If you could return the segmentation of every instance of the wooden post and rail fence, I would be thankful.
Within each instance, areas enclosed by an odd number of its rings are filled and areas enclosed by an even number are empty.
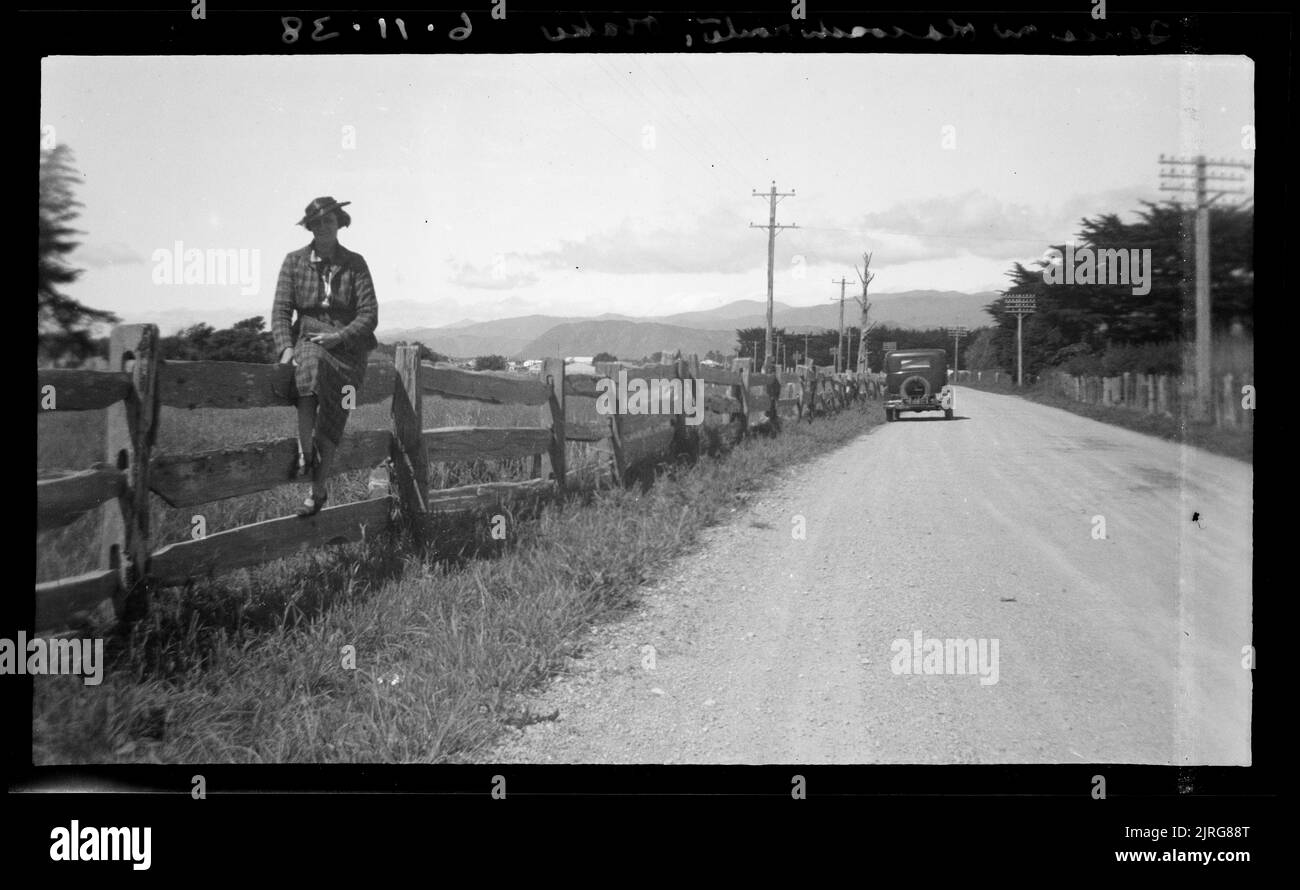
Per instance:
[[[1195,410],[1194,380],[1191,376],[1144,374],[1128,372],[1110,376],[1076,376],[1057,371],[1050,378],[1054,388],[1068,397],[1084,403],[1124,408],[1148,414],[1178,417]],[[1253,420],[1253,411],[1243,405],[1243,387],[1252,384],[1253,376],[1228,373],[1220,376],[1214,383],[1211,420],[1217,426],[1225,428],[1248,428]]]
[[[297,396],[291,365],[162,360],[155,325],[124,325],[111,331],[108,370],[38,369],[38,411],[106,410],[104,461],[84,470],[37,475],[37,529],[62,527],[93,510],[100,510],[98,570],[36,585],[35,630],[55,630],[111,600],[117,616],[128,620],[143,613],[151,590],[291,556],[306,549],[355,541],[398,522],[418,531],[431,515],[491,510],[513,500],[563,491],[568,483],[567,442],[588,443],[608,455],[608,474],[621,483],[633,467],[658,459],[673,448],[698,447],[698,437],[690,437],[682,400],[675,396],[667,414],[594,413],[599,377],[669,381],[702,380],[705,422],[731,424],[741,435],[755,426],[846,407],[852,375],[830,375],[825,368],[770,375],[700,366],[697,356],[639,368],[616,362],[596,365],[594,375],[566,374],[563,358],[546,358],[539,374],[471,371],[420,361],[418,346],[397,346],[393,365],[370,364],[360,391],[352,394],[356,406],[392,399],[390,429],[347,431],[335,455],[332,474],[365,469],[388,477],[370,490],[386,494],[327,508],[310,517],[287,516],[249,524],[154,549],[150,526],[150,497],[155,494],[172,507],[190,507],[289,485],[299,449],[295,436],[194,453],[152,454],[161,420],[173,410],[293,407]],[[424,394],[493,404],[535,406],[540,414],[538,426],[422,428]],[[532,479],[429,490],[429,463],[532,457]]]

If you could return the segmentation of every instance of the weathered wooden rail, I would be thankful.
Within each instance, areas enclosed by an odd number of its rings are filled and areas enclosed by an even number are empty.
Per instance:
[[[38,411],[107,410],[104,460],[88,469],[37,475],[37,531],[60,527],[100,509],[100,569],[36,585],[36,630],[55,629],[111,599],[118,618],[133,617],[146,607],[150,590],[290,556],[310,548],[357,541],[396,522],[420,529],[431,515],[489,510],[516,499],[540,496],[567,487],[567,442],[587,443],[608,456],[608,475],[622,483],[630,470],[675,449],[699,447],[688,427],[683,400],[675,398],[665,414],[630,414],[614,399],[609,414],[594,411],[601,377],[662,381],[701,380],[705,423],[732,425],[740,436],[750,429],[844,407],[852,379],[814,368],[776,375],[754,374],[743,363],[733,370],[704,367],[694,357],[657,365],[601,364],[589,375],[566,375],[563,358],[546,358],[539,375],[472,371],[419,361],[417,347],[398,346],[393,366],[371,364],[360,391],[351,394],[356,405],[392,400],[390,429],[348,431],[337,451],[331,474],[367,469],[385,478],[371,489],[388,492],[359,502],[327,507],[313,517],[277,517],[154,549],[150,526],[150,494],[173,507],[195,506],[289,485],[299,449],[294,436],[193,453],[152,455],[164,409],[291,407],[297,395],[291,366],[222,362],[163,361],[158,354],[158,331],[154,325],[127,325],[111,332],[108,371],[38,369]],[[421,428],[425,396],[537,407],[538,426]],[[532,479],[430,490],[429,463],[531,458]]]

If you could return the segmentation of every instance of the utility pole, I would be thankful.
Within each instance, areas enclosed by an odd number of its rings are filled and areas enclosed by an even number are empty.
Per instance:
[[[1023,388],[1023,375],[1022,328],[1023,316],[1036,312],[1036,296],[1029,289],[1017,286],[1004,292],[1003,303],[1005,310],[1017,316],[1017,385]]]
[[[861,298],[855,298],[862,308],[860,334],[857,371],[862,372],[868,371],[867,360],[867,341],[869,302],[867,296],[869,285],[875,276],[869,269],[872,253],[863,253],[864,263],[863,271],[857,273],[863,288]]]
[[[765,226],[757,226],[751,222],[749,228],[766,228],[768,232],[768,275],[765,350],[764,373],[769,370],[768,366],[774,361],[773,324],[774,258],[775,235],[779,230],[787,228],[797,228],[797,225],[777,225],[775,214],[777,199],[796,195],[793,190],[789,193],[778,193],[773,179],[770,191],[766,193],[753,191],[752,197],[768,197],[770,204],[769,224]]]
[[[832,280],[832,283],[838,283],[841,287],[841,294],[839,298],[840,311],[839,314],[839,336],[837,340],[835,369],[837,374],[843,369],[847,369],[847,363],[840,361],[843,355],[844,339],[844,311],[845,289],[847,283],[847,279],[842,277],[839,281]]]
[[[959,367],[959,339],[968,333],[967,328],[963,327],[950,327],[945,330],[954,336],[954,352],[953,369],[954,383],[958,381]]]
[[[1212,330],[1210,285],[1209,206],[1224,194],[1242,194],[1244,189],[1216,189],[1215,194],[1207,199],[1209,181],[1244,182],[1244,174],[1219,175],[1210,173],[1209,167],[1250,169],[1251,163],[1224,159],[1211,161],[1201,154],[1190,160],[1160,155],[1160,163],[1172,167],[1160,172],[1161,179],[1172,181],[1172,185],[1161,182],[1160,191],[1194,192],[1196,201],[1194,210],[1195,304],[1195,419],[1208,420],[1211,415],[1211,348]],[[1194,173],[1180,172],[1177,167],[1194,167]],[[1195,180],[1194,185],[1179,185],[1177,180]]]

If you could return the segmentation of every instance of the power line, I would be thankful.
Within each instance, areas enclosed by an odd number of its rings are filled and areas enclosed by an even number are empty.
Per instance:
[[[593,120],[607,132],[641,159],[648,160],[667,174],[671,176],[676,174],[659,164],[653,155],[649,155],[642,149],[638,149],[613,130],[600,118],[571,96],[557,84],[525,59],[525,63],[560,94]]]
[[[1051,244],[1053,239],[1048,236],[1026,237],[993,234],[983,235],[974,234],[962,235],[949,233],[921,232],[874,228],[864,229],[841,227],[819,226],[805,226],[810,231],[827,231],[844,232],[858,235],[867,236],[874,234],[890,234],[925,238],[961,239],[986,241],[992,239],[1002,241],[1012,241],[1041,244],[1046,243]]]
[[[695,75],[691,68],[683,64],[680,59],[676,59],[679,68],[687,73],[702,94],[708,97],[710,101],[718,110],[720,118],[724,120],[736,135],[740,145],[748,145],[755,141],[744,135],[727,114],[723,105],[715,101],[712,96]]]
[[[637,84],[617,70],[605,66],[597,55],[595,60],[598,67],[624,95],[634,99],[638,98],[643,105],[654,114],[659,114],[659,109],[653,101],[649,99]],[[714,170],[719,173],[723,172],[696,151],[692,146],[677,135],[675,125],[666,128],[669,134],[684,150],[689,155],[699,162],[706,168]],[[621,85],[625,82],[636,94],[635,96]]]
[[[655,68],[676,92],[688,98],[703,115],[706,122],[709,118],[708,110],[703,107],[698,98],[698,94],[684,89],[674,80],[669,72],[660,64],[658,59],[648,55],[645,59],[647,64]],[[751,181],[753,177],[737,169],[726,152],[718,152],[724,161],[741,181]],[[722,144],[714,139],[703,126],[697,126],[697,131],[715,147]],[[678,107],[678,111],[690,121],[695,122],[689,110],[684,107]],[[736,148],[747,144],[743,139]]]

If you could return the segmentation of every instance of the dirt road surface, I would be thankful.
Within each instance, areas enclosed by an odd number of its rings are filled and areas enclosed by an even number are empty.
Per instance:
[[[524,703],[532,712],[559,716],[515,731],[481,758],[487,762],[582,763],[1059,763],[1250,764],[1251,679],[1241,651],[1252,642],[1252,468],[1246,464],[1011,397],[960,389],[952,422],[936,414],[910,414],[798,468],[706,536],[626,617],[594,628],[567,670]],[[985,641],[984,660],[958,661],[969,649],[954,645],[935,657],[928,639]],[[922,657],[910,657],[919,633]]]

